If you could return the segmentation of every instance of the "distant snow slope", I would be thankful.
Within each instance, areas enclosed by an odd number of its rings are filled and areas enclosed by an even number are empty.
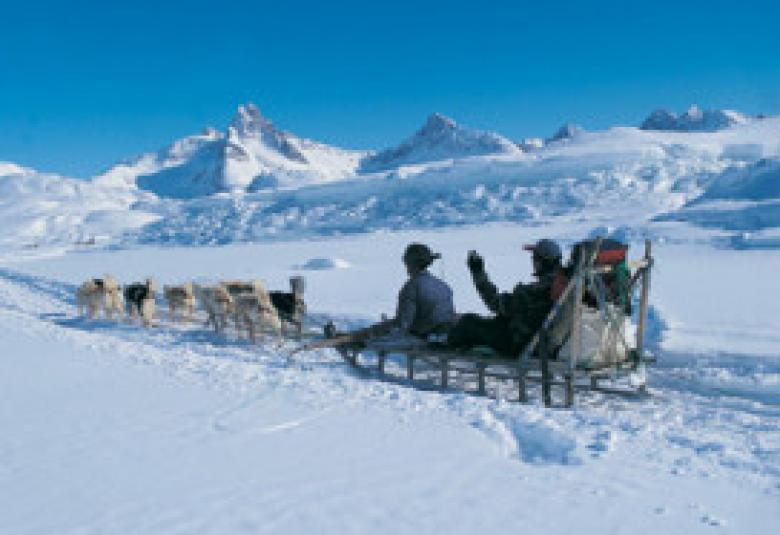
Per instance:
[[[68,246],[99,243],[128,229],[143,226],[158,217],[141,209],[131,209],[132,204],[144,197],[130,190],[39,172],[13,164],[0,162],[0,229],[0,248],[22,248],[32,249],[47,246]]]
[[[780,158],[762,159],[750,165],[729,168],[712,180],[703,195],[695,199],[679,211],[660,216],[659,220],[689,221],[705,226],[744,231],[752,231],[764,229],[768,227],[780,227]]]
[[[780,159],[762,159],[744,168],[729,169],[712,181],[704,195],[699,198],[703,200],[716,199],[758,200],[780,199]]]
[[[478,155],[499,154],[516,154],[521,150],[512,142],[496,133],[472,129],[461,126],[451,119],[435,112],[429,116],[425,124],[411,137],[396,147],[387,149],[363,159],[360,165],[360,172],[386,171],[406,165],[423,163],[446,159],[461,158]]]
[[[644,131],[636,128],[618,127],[601,132],[581,132],[564,143],[553,143],[529,153],[520,152],[477,156],[405,166],[383,173],[298,189],[215,199],[200,199],[178,205],[167,217],[128,238],[148,243],[217,243],[274,238],[292,239],[305,235],[342,234],[384,229],[414,228],[483,223],[487,221],[540,221],[553,217],[581,217],[605,223],[643,225],[657,215],[675,211],[703,194],[720,174],[732,168],[750,166],[762,158],[780,154],[780,119],[767,119],[708,134]]]
[[[678,131],[689,132],[701,131],[710,132],[724,129],[737,124],[745,124],[749,119],[741,113],[731,110],[702,110],[693,104],[684,114],[678,115],[666,109],[659,109],[655,111],[644,120],[639,128],[646,130]]]

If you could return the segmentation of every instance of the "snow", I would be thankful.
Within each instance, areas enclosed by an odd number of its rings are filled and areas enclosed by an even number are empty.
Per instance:
[[[80,194],[43,200],[35,193],[34,207],[19,209],[15,196],[32,194],[22,176],[45,176],[47,191],[72,189],[72,180],[3,163],[3,189],[13,221],[25,221],[22,231],[33,236],[22,246],[69,248],[76,242],[94,242],[95,228],[71,231],[92,209],[113,211],[115,224],[106,226],[99,240],[122,245],[161,243],[183,245],[325,236],[375,231],[456,226],[505,221],[537,224],[556,218],[590,218],[597,222],[620,219],[621,224],[643,226],[646,221],[684,221],[725,231],[760,232],[778,225],[775,170],[780,153],[780,118],[749,119],[715,131],[659,131],[617,126],[600,132],[586,132],[565,124],[558,141],[518,146],[498,134],[466,128],[439,114],[433,114],[417,133],[397,147],[375,153],[344,150],[301,138],[279,129],[252,104],[241,106],[224,133],[208,127],[204,132],[178,140],[165,149],[124,161],[89,181],[78,181]],[[692,110],[685,117],[706,117],[708,113]],[[738,203],[727,211],[723,201]],[[53,224],[69,230],[52,232]],[[119,214],[127,211],[126,225]],[[9,248],[19,240],[7,240]]]
[[[457,309],[483,311],[463,263],[467,249],[478,248],[499,288],[529,277],[530,260],[520,246],[544,234],[567,244],[588,233],[582,222],[535,227],[501,224],[443,230],[365,234],[348,237],[215,247],[152,247],[84,252],[13,262],[0,270],[0,339],[5,350],[0,363],[0,386],[4,394],[0,423],[8,432],[0,435],[0,513],[12,533],[187,532],[388,532],[503,530],[509,525],[553,533],[602,531],[708,533],[715,527],[729,533],[771,533],[780,515],[780,414],[779,316],[776,303],[761,296],[766,274],[776,272],[780,259],[775,251],[738,252],[695,243],[656,244],[657,268],[653,277],[650,345],[660,362],[648,370],[651,397],[636,399],[598,393],[580,393],[575,410],[544,410],[534,389],[527,405],[451,392],[431,391],[352,372],[331,349],[289,356],[293,342],[279,348],[270,341],[254,347],[231,331],[223,336],[204,331],[200,324],[152,328],[76,317],[72,295],[77,283],[95,273],[110,272],[126,282],[152,274],[162,283],[198,278],[263,278],[270,288],[286,288],[291,266],[324,251],[337,251],[353,268],[306,272],[311,322],[333,316],[341,326],[359,325],[393,309],[396,292],[404,277],[400,254],[411,239],[428,243],[444,254],[432,269],[454,285]],[[493,384],[491,394],[510,398],[513,389]],[[716,307],[706,296],[721,296],[734,306]],[[741,277],[746,265],[756,276]]]
[[[305,270],[317,270],[340,269],[346,269],[352,266],[345,260],[338,258],[327,258],[319,257],[308,260],[299,268]]]
[[[522,150],[498,134],[471,130],[437,114],[408,142],[375,155],[329,147],[279,130],[253,106],[245,105],[224,132],[210,129],[161,150],[125,161],[92,180],[63,177],[0,161],[0,392],[0,513],[3,533],[393,533],[503,531],[513,525],[530,532],[774,533],[780,514],[780,312],[776,274],[780,268],[780,118],[738,120],[716,131],[666,131],[616,127]],[[489,399],[473,396],[473,379],[451,379],[458,388],[443,392],[354,371],[331,349],[292,354],[297,343],[267,340],[254,347],[231,329],[219,335],[203,328],[203,317],[188,325],[169,325],[162,302],[154,327],[77,317],[73,292],[83,280],[109,272],[125,284],[152,276],[161,284],[261,278],[270,289],[288,289],[290,275],[306,276],[307,330],[317,333],[327,319],[346,329],[365,325],[394,310],[397,292],[406,277],[400,258],[408,242],[424,242],[444,255],[431,269],[453,286],[457,311],[486,313],[465,267],[466,251],[478,248],[494,281],[503,291],[530,277],[530,260],[522,245],[548,236],[566,247],[595,234],[613,234],[631,243],[630,256],[639,257],[647,237],[655,250],[647,346],[659,361],[646,370],[650,396],[636,397],[581,391],[572,410],[545,409],[533,387],[528,404],[518,404],[512,385],[489,381]],[[391,357],[386,368],[402,377],[403,362]],[[685,120],[704,120],[708,113],[692,110]]]

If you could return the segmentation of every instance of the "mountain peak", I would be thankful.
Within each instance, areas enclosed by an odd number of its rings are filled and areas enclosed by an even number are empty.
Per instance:
[[[230,124],[240,134],[248,134],[257,133],[265,129],[274,129],[272,123],[262,115],[258,107],[254,103],[250,102],[239,106]]]
[[[435,112],[429,115],[425,123],[419,132],[421,135],[436,133],[457,128],[457,123],[452,119],[437,112]]]
[[[498,134],[469,128],[459,125],[453,120],[439,113],[432,113],[421,128],[412,136],[395,147],[387,149],[363,159],[360,168],[361,172],[374,172],[388,170],[401,166],[418,164],[449,159],[483,155],[512,153],[519,150],[515,144]]]
[[[678,115],[666,109],[658,109],[652,112],[640,125],[640,129],[645,130],[673,131],[692,132],[698,131],[703,132],[712,132],[747,122],[747,117],[736,111],[724,109],[707,109],[703,110],[694,104],[689,107],[682,115]]]
[[[583,132],[583,128],[573,123],[567,122],[559,128],[555,134],[550,138],[549,137],[548,142],[551,142],[571,139]]]

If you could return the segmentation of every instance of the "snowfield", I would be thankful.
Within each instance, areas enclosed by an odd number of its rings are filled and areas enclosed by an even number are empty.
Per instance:
[[[780,515],[780,231],[780,118],[752,118],[729,111],[689,109],[684,115],[656,111],[641,128],[621,126],[594,133],[566,125],[553,139],[515,144],[496,133],[473,130],[438,114],[397,147],[375,152],[350,151],[307,140],[279,129],[247,104],[223,132],[212,129],[124,162],[89,180],[62,177],[0,162],[0,421],[0,534],[453,533],[520,531],[531,533],[776,533]],[[109,273],[125,284],[153,276],[159,284],[262,278],[271,289],[287,289],[290,275],[306,276],[307,329],[317,333],[329,318],[343,328],[363,326],[394,310],[396,294],[406,277],[400,258],[407,243],[420,240],[444,255],[432,270],[453,285],[458,312],[485,312],[463,263],[469,249],[481,251],[492,279],[504,290],[530,277],[530,260],[521,246],[544,236],[557,240],[566,248],[592,234],[621,236],[635,259],[649,237],[654,251],[648,344],[658,361],[646,370],[649,396],[627,395],[624,381],[610,385],[625,394],[578,391],[575,409],[544,408],[534,387],[528,404],[518,404],[513,385],[488,382],[489,397],[474,397],[471,379],[452,379],[454,388],[441,393],[432,381],[414,384],[354,371],[331,349],[294,353],[296,342],[251,344],[232,329],[220,336],[204,328],[202,311],[193,324],[170,325],[163,302],[151,330],[124,321],[88,320],[76,314],[74,291],[83,280]],[[387,370],[401,372],[402,362],[390,359]]]
[[[14,431],[0,437],[0,508],[7,533],[144,533],[469,532],[513,526],[534,532],[582,532],[773,533],[780,511],[780,305],[767,297],[766,282],[780,267],[780,255],[772,251],[731,251],[696,243],[659,245],[652,293],[651,346],[660,362],[648,370],[651,396],[638,398],[582,392],[574,410],[544,409],[534,389],[529,404],[516,404],[510,386],[491,384],[491,400],[454,391],[442,393],[353,372],[332,349],[289,355],[294,344],[252,346],[232,332],[220,337],[196,325],[172,326],[162,321],[150,331],[130,324],[78,318],[72,300],[76,284],[87,276],[109,272],[128,282],[153,273],[160,282],[260,276],[272,287],[285,287],[287,277],[324,251],[337,252],[348,268],[305,271],[312,326],[327,315],[345,326],[362,324],[392,310],[396,291],[404,276],[399,258],[407,241],[424,240],[445,255],[437,269],[454,286],[458,310],[482,310],[462,262],[467,249],[477,246],[485,255],[489,271],[503,289],[529,274],[528,258],[519,245],[545,234],[567,243],[584,232],[574,224],[537,227],[494,225],[446,231],[374,234],[344,238],[203,248],[144,248],[87,252],[13,262],[0,271],[0,339],[4,348],[0,382],[6,401],[0,409],[0,426]]]

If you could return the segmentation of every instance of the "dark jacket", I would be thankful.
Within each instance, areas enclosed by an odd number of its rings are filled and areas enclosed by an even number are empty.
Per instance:
[[[510,339],[503,346],[511,348],[512,353],[519,353],[531,339],[541,326],[546,316],[553,306],[551,292],[555,275],[554,271],[537,276],[537,281],[530,283],[518,283],[512,292],[499,292],[484,271],[476,271],[471,274],[476,288],[481,298],[490,311],[494,312],[498,320],[506,325],[506,334]]]
[[[421,336],[449,327],[455,320],[455,315],[452,290],[447,284],[429,273],[426,269],[411,277],[399,291],[396,319],[396,325],[405,332]]]

